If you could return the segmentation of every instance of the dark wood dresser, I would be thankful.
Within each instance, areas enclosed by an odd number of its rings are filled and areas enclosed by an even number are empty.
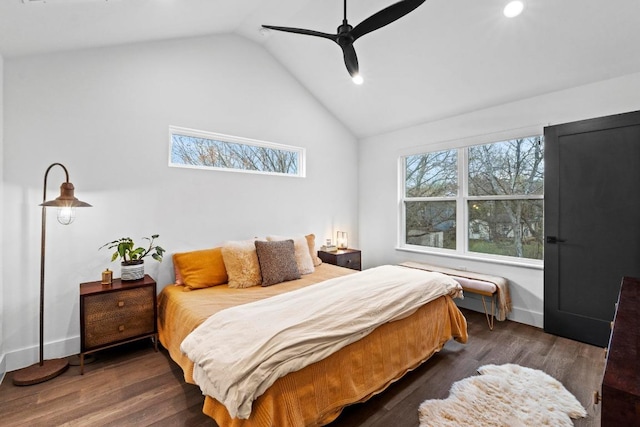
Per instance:
[[[123,281],[114,278],[112,285],[102,285],[100,281],[84,283],[80,284],[80,326],[81,338],[80,373],[84,374],[84,358],[86,354],[128,342],[144,338],[152,337],[157,352],[157,311],[156,282],[146,274],[143,279],[132,281]]]
[[[640,426],[640,302],[640,279],[636,278],[624,277],[621,286],[610,339],[604,376],[602,386],[602,398],[601,423],[602,427],[617,426]]]

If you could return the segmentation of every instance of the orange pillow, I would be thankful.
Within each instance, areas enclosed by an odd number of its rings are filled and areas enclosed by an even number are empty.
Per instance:
[[[173,260],[176,277],[176,283],[185,286],[185,290],[199,289],[223,284],[227,283],[228,279],[227,273],[222,256],[221,247],[216,248],[173,254]]]

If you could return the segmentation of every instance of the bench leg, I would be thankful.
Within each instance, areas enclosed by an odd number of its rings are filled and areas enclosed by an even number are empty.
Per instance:
[[[488,325],[490,330],[493,330],[495,317],[494,315],[495,311],[496,299],[496,295],[494,292],[494,294],[491,298],[491,309],[490,316],[488,310],[487,312],[487,307],[484,295],[481,295],[483,305],[486,318]]]

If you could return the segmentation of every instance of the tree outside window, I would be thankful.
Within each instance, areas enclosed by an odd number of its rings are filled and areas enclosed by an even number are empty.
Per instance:
[[[465,253],[474,253],[540,260],[543,256],[544,223],[543,218],[544,145],[542,136],[535,136],[451,150],[408,156],[404,158],[405,187],[403,200],[404,244],[410,246],[447,249]],[[465,176],[466,188],[458,189],[458,176]],[[463,233],[456,233],[459,227]],[[458,162],[459,158],[467,161]]]
[[[456,150],[449,150],[405,157],[405,243],[414,245],[450,249],[456,249],[456,198],[458,194],[458,158]]]
[[[244,138],[179,128],[170,127],[171,139],[170,166],[237,171],[286,175],[293,176],[304,176],[304,149],[295,147]]]

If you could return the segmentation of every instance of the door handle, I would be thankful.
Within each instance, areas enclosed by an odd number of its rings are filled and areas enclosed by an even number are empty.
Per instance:
[[[550,244],[563,243],[566,241],[564,239],[560,239],[555,236],[546,236],[546,242]]]

